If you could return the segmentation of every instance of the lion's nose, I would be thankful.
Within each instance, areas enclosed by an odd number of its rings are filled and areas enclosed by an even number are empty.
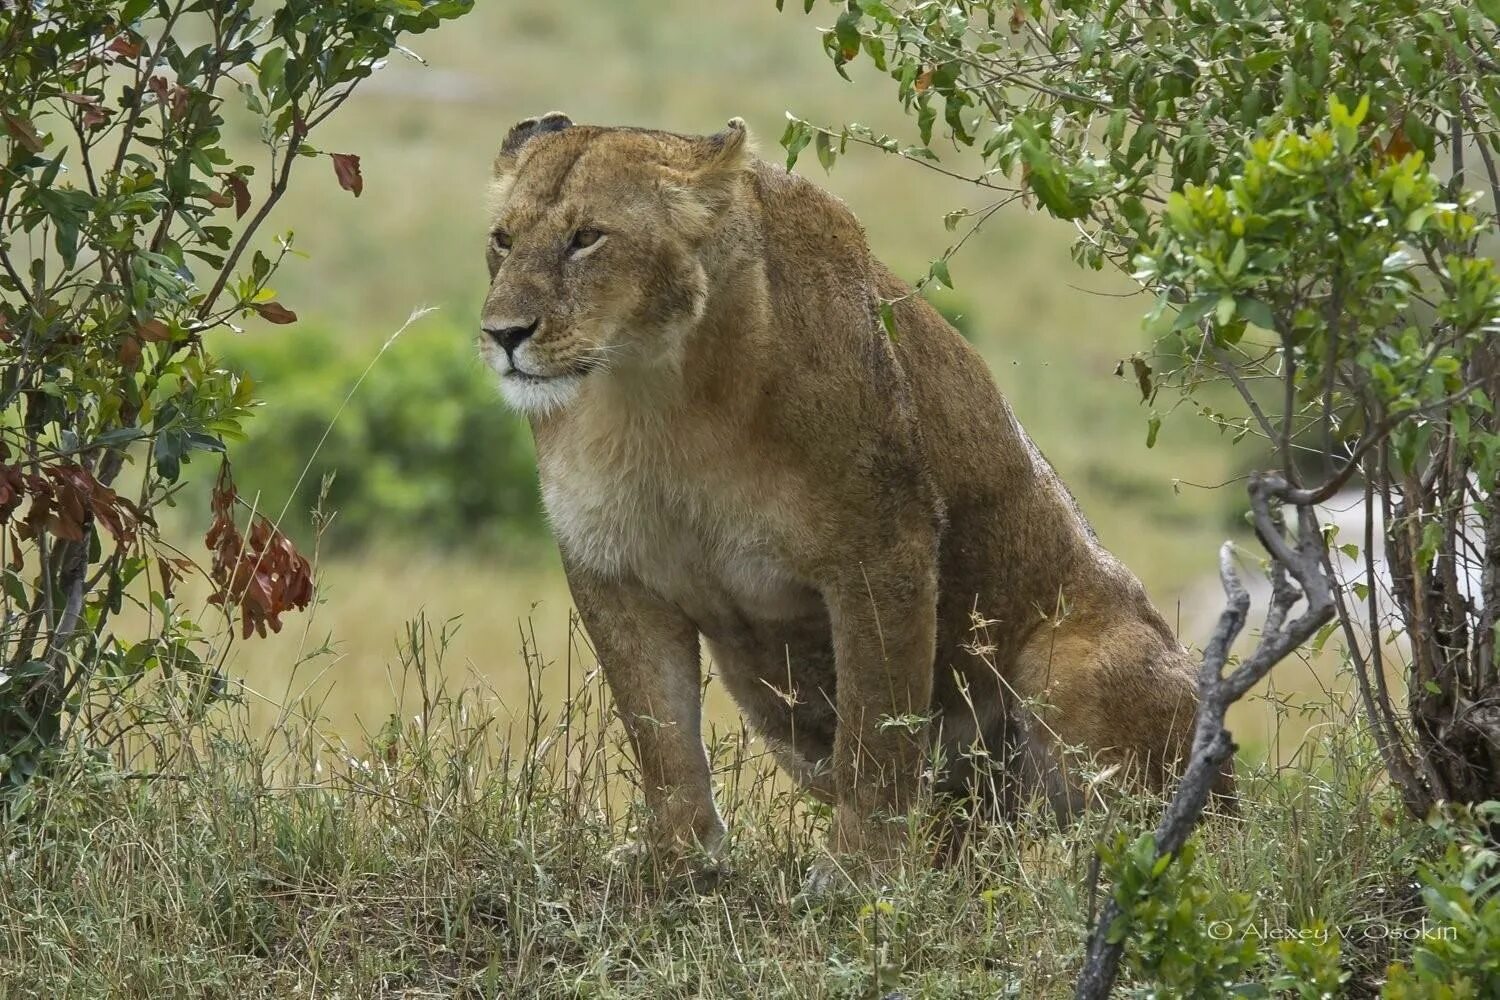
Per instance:
[[[535,320],[526,325],[486,325],[483,331],[509,354],[513,351],[536,331],[539,321]]]

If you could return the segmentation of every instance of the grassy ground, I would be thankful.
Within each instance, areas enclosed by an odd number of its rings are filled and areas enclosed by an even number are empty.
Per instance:
[[[957,865],[933,869],[920,836],[892,878],[806,908],[795,899],[804,871],[818,855],[827,815],[777,782],[741,731],[718,732],[711,740],[720,801],[732,829],[731,874],[718,890],[700,895],[662,884],[641,861],[610,851],[633,833],[628,757],[614,744],[597,679],[583,674],[582,655],[545,666],[533,657],[526,675],[533,698],[505,707],[488,692],[447,686],[440,625],[410,629],[396,664],[399,722],[347,743],[291,720],[255,737],[242,719],[158,741],[150,771],[119,771],[79,757],[56,778],[30,787],[22,821],[0,828],[0,990],[2,998],[325,997],[945,998],[1070,996],[1090,915],[1108,886],[1095,887],[1090,867],[1094,843],[1141,829],[1160,804],[1120,799],[1061,830],[1041,813],[1028,811],[1012,825],[979,829]],[[1236,935],[1258,939],[1321,922],[1340,941],[1350,996],[1370,996],[1388,961],[1406,955],[1402,936],[1424,926],[1407,887],[1418,834],[1387,820],[1391,805],[1371,754],[1342,723],[1318,754],[1242,772],[1243,812],[1211,821],[1198,865],[1210,902],[1195,906],[1188,924],[1215,935],[1221,908],[1242,893]],[[572,672],[572,698],[553,710],[539,696],[545,671]],[[1245,978],[1262,979],[1270,967],[1254,966]]]

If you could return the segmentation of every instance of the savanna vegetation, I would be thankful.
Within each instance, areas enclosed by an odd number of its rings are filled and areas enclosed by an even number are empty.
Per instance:
[[[0,630],[0,996],[1072,996],[1095,927],[1131,996],[1484,997],[1500,988],[1491,705],[1495,673],[1492,366],[1496,19],[1494,4],[881,2],[724,5],[617,2],[76,0],[0,5],[0,259],[0,501],[5,605]],[[1208,816],[1190,840],[1150,832],[1167,803],[1127,796],[1063,829],[1040,808],[976,834],[958,864],[933,869],[918,836],[892,882],[807,907],[796,896],[828,817],[781,781],[710,680],[711,749],[732,834],[731,877],[713,894],[673,892],[617,846],[636,828],[629,760],[545,537],[524,426],[502,409],[470,343],[482,272],[484,176],[509,124],[555,106],[577,119],[709,131],[732,114],[852,203],[878,252],[958,321],[1110,547],[1138,572],[1184,635],[1257,684],[1228,714],[1241,753],[1239,813]],[[1231,648],[1215,554],[1225,537],[1266,553],[1278,594],[1259,633]],[[1326,580],[1334,617],[1280,665],[1290,600]],[[1244,476],[1280,473],[1249,525]],[[1266,576],[1252,556],[1230,578]]]

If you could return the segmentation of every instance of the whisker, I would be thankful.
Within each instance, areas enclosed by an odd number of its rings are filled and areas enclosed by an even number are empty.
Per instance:
[[[615,358],[624,354],[625,350],[624,346],[598,343],[588,343],[583,347],[580,358],[581,366],[587,372],[600,372],[609,370],[611,361]]]

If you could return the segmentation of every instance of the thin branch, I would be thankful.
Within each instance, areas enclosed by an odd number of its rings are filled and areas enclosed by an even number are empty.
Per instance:
[[[1219,366],[1228,376],[1269,441],[1276,439],[1276,430],[1249,390],[1240,373],[1236,364],[1225,349],[1220,347],[1214,342],[1211,334],[1205,333],[1204,340],[1219,362]]]
[[[304,135],[303,127],[299,124],[294,124],[289,140],[285,148],[281,167],[265,200],[244,230],[222,266],[214,283],[200,304],[198,314],[199,318],[206,316],[223,290],[243,254],[257,231],[286,191],[292,166],[299,152]],[[294,122],[298,119],[294,113]]]
[[[1279,510],[1291,488],[1280,475],[1253,475],[1248,489],[1257,534],[1272,556],[1272,599],[1262,634],[1253,653],[1227,678],[1223,674],[1234,641],[1243,629],[1251,601],[1234,568],[1232,542],[1220,549],[1220,574],[1227,604],[1205,649],[1199,675],[1199,705],[1192,752],[1184,774],[1155,831],[1156,858],[1176,856],[1200,820],[1212,790],[1236,748],[1225,721],[1227,711],[1277,663],[1312,636],[1335,615],[1331,582],[1325,569],[1326,545],[1312,505],[1297,505],[1296,543],[1287,540]],[[1111,930],[1124,913],[1118,901],[1111,898],[1094,926],[1085,964],[1075,991],[1076,1000],[1106,1000],[1115,986],[1126,938],[1111,939]],[[1299,601],[1307,602],[1304,612],[1288,624],[1285,618]]]

